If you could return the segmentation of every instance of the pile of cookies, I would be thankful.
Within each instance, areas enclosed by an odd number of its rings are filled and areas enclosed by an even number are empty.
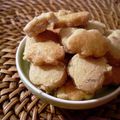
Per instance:
[[[31,82],[39,88],[46,91],[48,93],[53,93],[57,97],[62,99],[75,100],[83,100],[93,98],[97,91],[98,91],[105,85],[115,84],[119,85],[120,83],[119,75],[120,67],[119,68],[120,62],[120,30],[116,30],[108,32],[105,25],[98,21],[93,20],[89,20],[90,16],[88,12],[85,11],[81,12],[73,12],[65,10],[60,10],[57,12],[52,12],[42,13],[40,16],[36,17],[32,20],[25,26],[24,31],[26,34],[26,42],[23,59],[29,61],[30,63],[29,78]]]

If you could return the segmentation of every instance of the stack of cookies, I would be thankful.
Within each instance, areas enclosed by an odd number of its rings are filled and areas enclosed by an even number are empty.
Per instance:
[[[30,63],[29,78],[32,83],[41,89],[46,91],[48,93],[52,93],[57,97],[62,99],[75,100],[83,100],[93,98],[97,91],[98,91],[105,85],[115,84],[120,85],[119,73],[120,69],[119,67],[120,63],[120,30],[116,30],[108,32],[105,25],[98,21],[93,20],[89,20],[89,13],[85,11],[81,12],[73,12],[65,10],[59,10],[58,12],[54,12],[42,13],[40,16],[36,17],[32,20],[25,26],[24,31],[26,34],[26,42],[23,59],[28,61]]]

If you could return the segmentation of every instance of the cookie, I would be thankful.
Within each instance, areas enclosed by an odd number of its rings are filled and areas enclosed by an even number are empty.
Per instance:
[[[86,29],[90,30],[88,29],[96,29],[100,31],[98,32],[102,32],[100,33],[105,34],[107,29],[104,23],[103,23],[99,21],[93,20],[91,20],[89,21],[88,22]]]
[[[53,12],[49,12],[47,13],[43,13],[40,15],[36,17],[35,17],[24,27],[24,31],[28,36],[33,37],[39,34],[40,33],[45,31],[48,27],[52,26],[55,21],[57,20],[56,17]]]
[[[36,36],[40,33],[41,33],[50,28],[55,28],[53,29],[64,27],[70,27],[81,26],[85,26],[87,24],[89,17],[89,13],[87,12],[74,12],[74,13],[70,11],[65,10],[61,10],[57,12],[53,12],[43,13],[40,15],[34,18],[25,26],[24,31],[28,36],[32,37]]]
[[[115,30],[108,36],[109,44],[109,51],[107,55],[108,62],[112,65],[120,65],[120,30]]]
[[[59,88],[58,89],[55,94],[56,96],[57,97],[62,99],[73,100],[84,100],[89,99],[93,97],[93,94],[88,94],[84,92],[79,89],[76,88],[76,87],[71,80],[67,80],[69,81],[65,81],[67,82],[62,86]]]
[[[53,41],[51,41],[47,40],[49,41],[39,42],[38,42],[32,45],[31,46],[27,54],[26,55],[26,60],[30,61],[31,62],[35,65],[43,65],[47,64],[56,65],[62,62],[63,59],[64,61],[64,57],[65,53],[63,48],[64,47],[59,44]]]
[[[63,15],[57,14],[56,15],[57,19],[58,19],[55,24],[54,27],[54,28],[69,27],[83,26],[87,26],[86,25],[89,19],[89,13],[86,11],[82,11],[84,12],[76,12]]]
[[[51,91],[59,87],[64,84],[67,75],[66,74],[66,69],[64,65],[50,66],[52,65],[42,66],[36,66],[32,64],[30,66],[29,75],[30,81],[35,85],[39,86],[43,89],[47,91]]]
[[[70,28],[66,28],[62,30],[61,31],[60,35],[62,40],[62,44],[63,44],[66,51],[66,52],[71,53],[78,53],[83,56],[86,57],[90,56],[97,57],[101,57],[105,55],[107,53],[108,49],[108,41],[106,37],[102,35],[99,31],[95,29],[89,30],[82,29]]]
[[[105,73],[110,72],[112,68],[110,65],[108,65],[105,59],[105,58],[94,59],[92,58],[86,58],[86,59],[82,57],[78,54],[77,54],[73,56],[68,65],[68,73],[74,81],[75,84],[77,88],[88,93],[94,93],[102,87],[104,79],[105,79]]]

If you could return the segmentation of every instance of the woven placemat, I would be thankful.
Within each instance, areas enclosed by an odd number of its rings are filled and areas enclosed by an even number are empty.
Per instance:
[[[97,108],[89,110],[66,110],[54,107],[55,106],[44,103],[32,94],[31,94],[20,80],[16,69],[15,62],[15,57],[16,49],[21,39],[24,37],[23,28],[27,22],[35,16],[39,15],[42,11],[56,11],[60,9],[68,9],[72,11],[80,11],[86,10],[90,12],[92,18],[101,21],[106,24],[108,29],[120,29],[120,0],[64,0],[0,0],[0,114],[3,115],[1,119],[4,120],[45,120],[43,119],[52,120],[65,120],[63,119],[70,120],[112,120],[116,119],[120,120],[120,96],[119,96],[111,102],[107,104]]]

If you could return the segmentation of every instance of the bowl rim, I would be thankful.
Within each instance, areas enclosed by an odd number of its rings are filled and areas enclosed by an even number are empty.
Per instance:
[[[88,104],[93,104],[95,102],[101,102],[107,99],[112,98],[110,97],[117,95],[115,96],[119,95],[120,91],[120,86],[115,90],[112,92],[102,97],[98,98],[96,98],[88,100],[81,101],[67,100],[61,99],[48,94],[39,89],[29,81],[22,71],[20,64],[20,58],[21,60],[20,56],[22,55],[19,55],[23,53],[21,53],[21,49],[24,49],[22,48],[25,44],[26,38],[26,36],[25,36],[20,43],[17,49],[16,56],[16,66],[18,73],[20,76],[23,83],[30,88],[31,88],[31,89],[36,95],[41,96],[46,99],[48,99],[54,102],[60,103],[77,105],[80,104],[78,105],[82,104],[82,105],[86,104],[90,103]]]

